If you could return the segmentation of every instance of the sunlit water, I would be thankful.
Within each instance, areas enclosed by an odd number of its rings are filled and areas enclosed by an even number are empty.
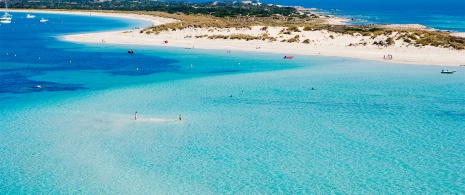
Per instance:
[[[16,23],[10,26],[0,25],[1,38],[0,149],[0,194],[64,194],[73,193],[96,194],[270,194],[274,193],[291,194],[313,193],[320,194],[464,194],[465,134],[465,70],[460,67],[444,67],[395,64],[360,60],[311,56],[298,56],[290,61],[282,59],[283,54],[273,54],[215,51],[193,49],[92,44],[86,45],[62,42],[53,37],[73,31],[48,33],[37,30],[32,45],[26,37],[31,27]],[[121,28],[130,26],[112,19],[105,19],[105,23]],[[80,29],[80,23],[68,24],[64,21],[62,29]],[[457,69],[455,74],[448,75],[440,74],[441,69]],[[84,18],[79,16],[66,16],[77,21]],[[136,50],[134,55],[126,54],[128,49]],[[103,19],[88,19],[97,23]],[[177,118],[182,113],[182,122]],[[136,110],[138,119],[134,120]]]
[[[266,4],[274,4],[290,6],[302,6],[308,8],[317,8],[316,12],[323,12],[327,15],[332,15],[349,19],[349,24],[419,24],[439,30],[465,32],[465,1],[461,0],[407,0],[374,1],[360,0],[309,0],[305,1],[301,0],[261,0],[260,2]],[[211,0],[189,0],[189,2],[211,2]],[[235,0],[226,0],[230,2]]]

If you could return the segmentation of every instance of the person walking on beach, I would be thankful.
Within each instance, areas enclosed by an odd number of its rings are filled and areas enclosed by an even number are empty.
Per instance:
[[[135,120],[137,120],[137,110],[134,115],[135,116]]]
[[[387,55],[387,59],[392,60],[392,56],[393,55],[389,54]]]

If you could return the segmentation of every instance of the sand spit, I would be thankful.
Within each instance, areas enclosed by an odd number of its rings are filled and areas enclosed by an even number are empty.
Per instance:
[[[233,28],[186,28],[181,30],[165,31],[158,33],[141,33],[140,29],[135,30],[131,29],[119,31],[79,34],[62,36],[65,41],[110,44],[149,45],[163,47],[178,47],[200,49],[213,49],[229,51],[239,50],[243,51],[266,52],[279,53],[287,55],[314,55],[344,57],[400,63],[428,65],[458,66],[465,64],[465,50],[459,50],[429,46],[416,46],[405,42],[401,39],[395,39],[400,36],[396,31],[388,35],[380,35],[375,37],[363,36],[357,33],[350,35],[331,32],[325,30],[305,31],[301,27],[296,31],[286,33],[285,27],[271,27],[255,26],[250,29],[246,28],[237,29]],[[176,22],[177,20],[146,15],[115,13],[109,13],[74,11],[44,11],[47,12],[73,14],[79,14],[138,19],[149,21],[154,25]],[[253,39],[245,40],[231,39],[232,36],[263,36],[274,37],[275,41]],[[411,25],[388,25],[387,28],[428,29],[424,26],[413,24]],[[388,46],[373,43],[384,42],[390,37],[394,40],[394,44]],[[340,24],[345,20],[330,18],[329,23]],[[453,34],[457,36],[464,36],[461,34]],[[35,10],[32,12],[40,12]]]

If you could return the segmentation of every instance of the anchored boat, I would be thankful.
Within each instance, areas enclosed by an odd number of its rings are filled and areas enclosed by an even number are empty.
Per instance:
[[[450,71],[448,70],[442,70],[441,73],[446,74],[452,74],[456,72],[455,70]]]
[[[5,0],[5,8],[6,6],[5,12],[0,19],[0,23],[8,24],[11,23],[12,17],[12,15],[8,13],[8,9],[7,0]]]

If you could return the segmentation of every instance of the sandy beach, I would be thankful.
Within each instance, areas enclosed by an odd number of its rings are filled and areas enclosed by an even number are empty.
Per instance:
[[[0,194],[361,194],[465,194],[465,127],[465,65],[465,51],[448,48],[417,47],[406,42],[439,35],[449,38],[448,34],[425,31],[412,33],[409,29],[425,27],[417,24],[380,26],[336,26],[345,22],[342,18],[325,18],[332,28],[312,19],[306,28],[262,27],[257,24],[293,25],[287,18],[268,17],[266,22],[248,22],[246,17],[234,21],[210,17],[149,12],[116,12],[23,10],[14,14],[11,24],[0,24],[0,152]],[[125,5],[134,6],[140,2],[113,2],[76,2],[76,6]],[[20,5],[43,5],[74,6],[73,2],[41,2],[20,3]],[[164,17],[173,17],[187,22],[169,24],[182,30],[161,31],[163,26],[151,26],[178,21]],[[386,1],[382,2],[409,15],[416,14],[410,7],[402,7]],[[309,28],[329,29],[341,32],[359,32],[370,35],[344,34]],[[200,28],[211,25],[244,28]],[[400,27],[409,30],[399,33],[389,31]],[[387,40],[395,40],[395,45],[378,44]],[[445,24],[448,16],[438,16]],[[140,1],[141,6],[156,3]],[[43,17],[50,20],[46,23],[38,21]],[[377,2],[372,1],[367,5],[370,9]],[[26,14],[35,14],[35,18],[27,18]],[[299,19],[295,24],[308,24]],[[454,74],[440,70],[456,70]],[[294,59],[282,59],[289,55]]]
[[[395,44],[390,46],[379,46],[372,43],[386,40],[388,36],[382,35],[375,38],[358,34],[350,35],[331,32],[325,30],[313,31],[305,31],[301,27],[299,32],[293,32],[289,34],[282,34],[283,27],[269,27],[264,31],[261,26],[255,26],[250,29],[246,28],[242,29],[190,28],[174,31],[164,31],[158,34],[140,33],[140,29],[136,30],[131,29],[119,31],[66,35],[61,38],[66,41],[89,43],[137,45],[150,45],[162,47],[179,47],[195,49],[214,49],[234,52],[234,50],[278,53],[286,55],[314,55],[343,57],[401,63],[427,65],[457,66],[465,64],[465,50],[459,50],[426,46],[417,47],[404,42],[402,39],[396,40],[396,33],[388,35],[395,40]],[[177,20],[146,15],[111,13],[104,13],[75,11],[45,11],[55,13],[78,14],[138,19],[150,21],[154,26],[177,21]],[[265,33],[272,37],[276,37],[277,41],[261,40],[235,40],[219,38],[215,39],[207,38],[211,36],[227,36],[241,34],[253,36],[263,35]],[[331,24],[341,24],[345,20],[336,18],[329,18],[327,22]],[[415,24],[403,26],[410,28],[424,29],[424,26]],[[287,40],[298,37],[299,42],[288,43]],[[399,24],[392,26],[398,28]],[[464,34],[456,34],[460,36]]]

